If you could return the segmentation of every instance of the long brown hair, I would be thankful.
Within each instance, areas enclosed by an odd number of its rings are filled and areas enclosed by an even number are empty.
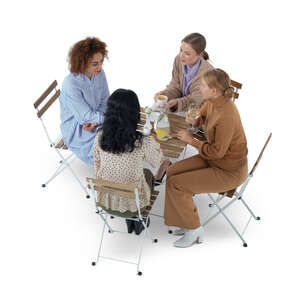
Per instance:
[[[198,54],[202,53],[205,60],[207,60],[209,59],[209,55],[208,54],[205,50],[206,46],[206,40],[204,36],[198,33],[192,33],[183,38],[182,41],[183,42],[190,44],[191,46],[197,53]]]
[[[231,81],[227,73],[224,71],[220,69],[212,69],[204,73],[203,77],[209,88],[216,88],[220,93],[220,94],[226,98],[232,98],[234,93],[234,89],[231,85]]]

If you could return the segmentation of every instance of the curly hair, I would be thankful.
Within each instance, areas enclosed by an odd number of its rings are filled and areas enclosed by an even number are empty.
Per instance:
[[[106,43],[105,43],[94,37],[89,37],[76,43],[71,47],[68,55],[68,59],[70,72],[75,74],[84,73],[87,67],[89,59],[93,57],[93,55],[97,53],[101,53],[103,56],[103,58],[107,58],[107,54],[108,52],[106,48]]]
[[[136,147],[140,147],[142,143],[142,133],[137,131],[137,125],[140,120],[140,104],[137,96],[134,91],[123,89],[118,89],[112,93],[107,102],[107,109],[106,109],[102,135],[99,138],[99,145],[101,149],[107,152],[118,154],[128,152],[132,152]]]

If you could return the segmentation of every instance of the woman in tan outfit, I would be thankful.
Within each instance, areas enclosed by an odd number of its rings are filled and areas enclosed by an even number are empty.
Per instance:
[[[206,46],[206,40],[200,33],[193,33],[186,36],[182,41],[179,55],[177,55],[174,61],[172,75],[172,80],[165,90],[156,93],[154,98],[156,101],[159,95],[166,95],[168,98],[168,102],[166,106],[170,107],[171,111],[186,111],[190,103],[195,103],[200,105],[203,101],[202,94],[200,88],[200,82],[201,78],[205,72],[213,68],[213,66],[208,62],[209,56],[205,50]]]
[[[227,74],[223,71],[219,69],[214,69],[205,73],[201,81],[201,90],[205,102],[201,109],[201,113],[196,120],[187,117],[187,122],[197,127],[205,125],[205,129],[206,141],[200,141],[196,139],[186,130],[180,131],[177,135],[179,139],[197,148],[199,152],[199,154],[187,159],[183,160],[172,165],[167,172],[165,208],[165,224],[169,226],[174,226],[182,228],[174,232],[177,235],[184,234],[184,236],[175,242],[173,246],[180,247],[186,247],[190,246],[195,242],[201,243],[203,240],[203,228],[201,227],[197,209],[192,199],[194,194],[207,193],[215,193],[227,191],[235,188],[242,184],[246,178],[248,172],[247,157],[247,143],[243,128],[237,108],[231,99],[233,94],[233,89],[230,85],[230,80]]]

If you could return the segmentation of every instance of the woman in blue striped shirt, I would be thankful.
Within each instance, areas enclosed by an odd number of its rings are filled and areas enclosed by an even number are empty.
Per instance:
[[[93,145],[97,130],[102,126],[104,119],[104,115],[106,108],[106,103],[109,96],[109,91],[105,74],[102,68],[104,58],[107,58],[106,44],[97,38],[91,38],[89,37],[76,43],[69,51],[69,62],[70,74],[64,80],[62,85],[60,98],[61,122],[61,130],[65,143],[68,147],[76,156],[89,165],[93,167]]]

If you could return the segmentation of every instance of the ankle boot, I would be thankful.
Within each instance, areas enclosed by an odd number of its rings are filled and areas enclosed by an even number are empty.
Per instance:
[[[138,220],[140,221],[134,221],[134,228],[136,235],[138,235],[144,230],[144,226],[142,222],[143,221]],[[150,217],[148,217],[148,221],[146,224],[147,217],[143,217],[143,220],[147,226],[148,228],[150,224]]]
[[[173,235],[184,235],[187,230],[183,228],[179,228],[173,231]]]
[[[126,219],[126,221],[127,229],[128,233],[132,233],[134,228],[134,221],[130,219]]]
[[[174,243],[175,248],[176,247],[185,248],[190,246],[194,243],[196,242],[198,243],[202,243],[204,239],[204,231],[202,226],[199,227],[199,228],[192,230],[186,230],[183,237],[182,237]]]

